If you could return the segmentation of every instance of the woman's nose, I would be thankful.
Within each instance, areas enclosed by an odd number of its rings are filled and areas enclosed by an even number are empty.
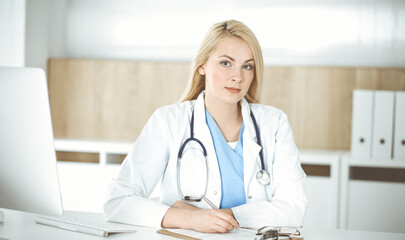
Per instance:
[[[232,81],[239,82],[243,81],[242,80],[242,77],[241,70],[235,69],[233,74]]]

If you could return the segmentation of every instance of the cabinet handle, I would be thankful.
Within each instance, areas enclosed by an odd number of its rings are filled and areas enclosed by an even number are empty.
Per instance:
[[[401,142],[402,146],[405,146],[405,140],[404,138]]]
[[[365,141],[366,140],[362,137],[359,139],[360,143],[364,143]]]
[[[380,142],[382,145],[385,143],[385,140],[382,138],[381,137]]]

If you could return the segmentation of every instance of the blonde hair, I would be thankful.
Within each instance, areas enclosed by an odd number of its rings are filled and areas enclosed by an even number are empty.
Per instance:
[[[254,70],[254,77],[250,87],[245,97],[249,103],[259,102],[258,97],[263,79],[263,60],[261,48],[257,39],[253,32],[243,23],[235,20],[230,20],[222,22],[213,25],[208,32],[200,46],[200,48],[193,62],[191,76],[186,90],[183,95],[182,100],[183,101],[193,100],[197,98],[200,93],[205,89],[205,76],[199,74],[198,68],[207,62],[210,56],[215,49],[218,43],[223,39],[227,37],[236,37],[242,39],[249,46],[252,53],[255,65]]]

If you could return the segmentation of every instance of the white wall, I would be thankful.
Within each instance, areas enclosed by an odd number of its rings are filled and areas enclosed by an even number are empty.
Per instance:
[[[48,47],[49,55],[53,57],[66,57],[66,48],[65,44],[66,38],[66,0],[51,0],[50,7],[49,19],[51,20],[49,24],[49,36]]]
[[[47,61],[50,56],[55,57],[65,57],[65,0],[0,0],[0,66],[15,66],[38,67],[42,68],[46,71]]]
[[[65,57],[65,0],[26,0],[26,26],[25,30],[26,34],[25,41],[25,66],[30,67],[39,67],[45,70],[47,69],[47,61],[50,56],[55,57]]]
[[[347,1],[329,0],[257,0],[250,1],[228,0],[219,2],[214,0],[195,1],[177,0],[168,1],[160,0],[148,1],[128,0],[2,0],[0,4],[0,64],[8,63],[45,68],[48,57],[95,58],[149,60],[182,60],[191,61],[201,40],[208,29],[213,23],[231,18],[243,21],[255,32],[262,46],[266,64],[291,65],[352,66],[380,66],[405,67],[405,0],[351,0]],[[22,43],[24,36],[24,9],[26,3],[26,43]]]
[[[26,34],[25,49],[25,66],[30,67],[39,67],[45,70],[49,53],[48,49],[49,41],[49,25],[52,20],[50,18],[50,0],[26,0],[26,26],[25,30]]]
[[[285,64],[363,66],[405,66],[405,1],[397,0],[359,0],[343,1],[321,0],[307,0],[271,1],[265,0],[243,1],[239,0],[218,2],[214,0],[196,1],[177,0],[169,1],[160,0],[148,1],[120,0],[66,0],[66,56],[71,57],[85,57],[131,59],[191,60],[204,34],[213,23],[232,18],[245,22],[256,34],[262,46],[266,64]]]
[[[25,23],[25,0],[1,0],[0,3],[0,66],[24,66],[24,61]]]

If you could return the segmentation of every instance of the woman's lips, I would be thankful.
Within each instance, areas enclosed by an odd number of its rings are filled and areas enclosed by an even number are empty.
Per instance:
[[[229,92],[234,93],[238,93],[242,90],[238,88],[237,88],[225,87]]]

